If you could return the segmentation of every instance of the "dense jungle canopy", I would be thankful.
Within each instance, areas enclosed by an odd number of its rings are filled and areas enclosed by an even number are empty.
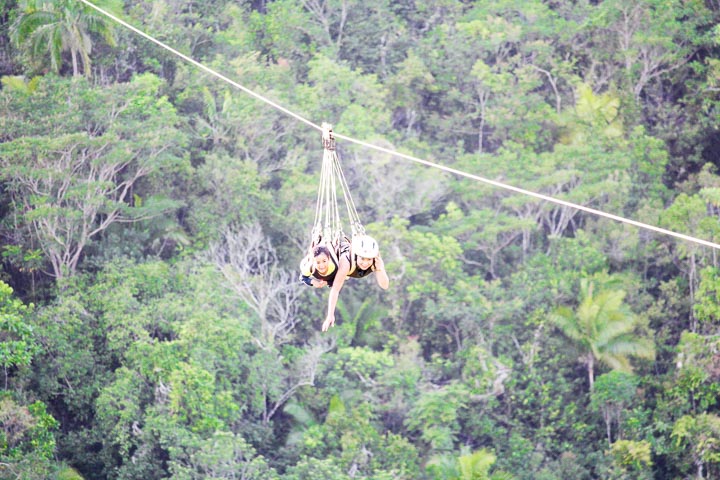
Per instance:
[[[0,479],[21,479],[472,480],[663,479],[720,478],[720,251],[463,178],[343,141],[337,147],[350,190],[367,231],[378,240],[391,283],[385,292],[371,279],[349,279],[341,293],[336,327],[321,333],[328,291],[307,287],[298,281],[298,266],[310,239],[322,154],[320,133],[152,43],[78,0],[0,0]],[[333,124],[336,132],[459,170],[710,241],[720,242],[720,3],[716,0],[250,0],[94,0],[95,4],[170,46],[309,120]]]

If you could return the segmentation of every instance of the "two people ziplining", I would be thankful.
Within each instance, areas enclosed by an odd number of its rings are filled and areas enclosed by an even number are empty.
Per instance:
[[[377,283],[382,289],[388,289],[389,281],[377,242],[365,232],[356,210],[341,168],[335,147],[335,141],[331,126],[324,122],[322,139],[324,151],[320,185],[318,192],[315,221],[311,236],[310,248],[301,263],[301,281],[307,285],[317,288],[330,287],[327,315],[322,325],[322,331],[326,331],[335,324],[335,310],[340,293],[347,278],[363,278],[374,272]],[[337,190],[338,183],[342,190],[350,221],[352,237],[348,238],[343,230],[340,218],[340,210],[337,200]]]

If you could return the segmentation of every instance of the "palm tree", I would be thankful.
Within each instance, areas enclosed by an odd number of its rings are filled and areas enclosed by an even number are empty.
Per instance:
[[[472,452],[466,447],[462,447],[459,457],[449,453],[432,457],[427,465],[428,471],[435,480],[512,480],[514,477],[507,472],[501,471],[490,472],[497,458],[493,453],[485,449]]]
[[[580,359],[587,367],[589,383],[592,391],[594,380],[596,362],[604,363],[613,369],[628,372],[632,370],[629,357],[654,358],[655,351],[652,339],[637,334],[636,329],[639,323],[639,317],[634,314],[623,301],[626,293],[622,290],[602,290],[596,294],[594,290],[594,284],[585,278],[581,283],[581,303],[574,312],[569,307],[560,307],[549,317],[562,330],[565,335],[577,344],[581,352]]]
[[[49,53],[52,71],[59,72],[61,66],[63,53],[69,51],[71,56],[74,76],[80,76],[80,62],[87,77],[91,75],[90,55],[93,43],[91,33],[100,34],[111,47],[115,45],[112,25],[101,13],[77,0],[21,0],[19,4],[20,14],[11,27],[11,37],[18,47],[28,49],[33,56],[38,57]],[[100,7],[115,12],[122,11],[123,0],[96,0],[93,2]]]

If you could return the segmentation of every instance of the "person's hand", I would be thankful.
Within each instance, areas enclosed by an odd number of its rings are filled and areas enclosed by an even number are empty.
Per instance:
[[[334,326],[335,320],[334,314],[328,314],[328,315],[322,326],[322,331],[324,332],[328,331],[330,327]]]
[[[312,283],[315,288],[322,288],[326,286],[327,284],[328,283],[324,280],[318,279],[313,279]]]
[[[381,271],[385,271],[384,262],[379,254],[375,259],[374,262],[374,271],[383,270]]]

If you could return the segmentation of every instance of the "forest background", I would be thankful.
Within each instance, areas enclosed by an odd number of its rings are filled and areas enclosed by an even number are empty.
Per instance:
[[[320,132],[207,74],[76,0],[0,0],[0,388],[0,477],[86,479],[648,479],[720,478],[720,274],[717,250],[493,187],[339,140],[337,150],[366,231],[378,239],[392,283],[384,292],[370,280],[350,279],[341,294],[337,326],[321,335],[328,292],[302,286],[297,266],[310,240],[322,154]],[[464,171],[714,242],[720,241],[720,3],[716,0],[501,0],[489,1],[223,0],[97,0],[98,4],[149,34],[317,124],[328,121],[342,134]]]

